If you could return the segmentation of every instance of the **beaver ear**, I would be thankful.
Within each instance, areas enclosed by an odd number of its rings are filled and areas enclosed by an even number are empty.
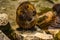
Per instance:
[[[57,11],[55,12],[60,13],[60,4],[55,4],[52,9],[54,10],[52,11]]]

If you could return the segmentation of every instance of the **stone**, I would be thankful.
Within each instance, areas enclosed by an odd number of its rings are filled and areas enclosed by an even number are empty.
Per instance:
[[[53,36],[50,34],[46,34],[45,31],[41,32],[36,32],[38,31],[34,32],[30,32],[32,31],[26,32],[26,31],[22,33],[21,32],[17,32],[20,34],[16,34],[19,36],[16,36],[18,40],[20,38],[22,40],[53,40]]]
[[[10,40],[4,33],[0,30],[0,40]]]
[[[0,13],[0,26],[4,26],[7,25],[8,21],[8,15],[5,13]]]

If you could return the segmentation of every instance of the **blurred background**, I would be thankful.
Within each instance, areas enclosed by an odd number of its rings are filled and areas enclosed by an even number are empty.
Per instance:
[[[35,7],[38,14],[41,14],[39,13],[43,10],[41,9],[48,8],[49,9],[53,7],[54,4],[46,0],[0,0],[0,13],[4,13],[8,14],[9,20],[11,27],[15,29],[16,27],[17,26],[18,26],[16,22],[16,10],[19,5],[23,2],[25,1],[29,1],[33,4],[34,4]],[[53,1],[56,5],[56,3],[60,3],[60,0],[50,0]],[[56,33],[57,31],[56,29],[56,32],[53,30],[54,31],[48,30],[53,34],[52,32]],[[59,33],[55,35],[59,36],[58,38],[60,39],[60,32]],[[59,34],[59,35],[58,35],[58,34]]]
[[[50,8],[54,5],[53,4],[45,0],[0,0],[0,13],[4,13],[8,14],[9,18],[9,21],[12,26],[15,26],[16,24],[16,10],[17,8],[20,4],[21,3],[25,1],[29,1],[32,2],[32,5],[33,3],[36,8],[36,10],[38,13],[41,12],[42,9],[46,7]],[[59,3],[60,1],[60,0],[51,0],[55,3]]]

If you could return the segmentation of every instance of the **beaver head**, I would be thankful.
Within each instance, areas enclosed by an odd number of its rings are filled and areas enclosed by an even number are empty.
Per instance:
[[[27,1],[22,3],[18,7],[16,12],[17,18],[16,19],[17,19],[17,22],[20,26],[21,27],[24,26],[23,28],[26,27],[28,28],[29,27],[30,28],[30,26],[32,26],[35,23],[31,21],[33,20],[36,14],[36,10],[34,6],[35,6],[30,3],[30,2]],[[32,25],[31,24],[32,24]]]
[[[55,11],[59,17],[60,15],[60,4],[56,4],[52,7],[53,11]]]
[[[29,2],[25,2],[21,3],[17,9],[17,16],[18,16],[20,20],[24,20],[31,21],[33,16],[37,15],[36,14],[36,11],[33,5]]]

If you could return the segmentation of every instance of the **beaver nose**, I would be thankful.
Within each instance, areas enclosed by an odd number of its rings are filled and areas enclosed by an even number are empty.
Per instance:
[[[28,18],[28,21],[31,21],[32,19],[33,18]]]

